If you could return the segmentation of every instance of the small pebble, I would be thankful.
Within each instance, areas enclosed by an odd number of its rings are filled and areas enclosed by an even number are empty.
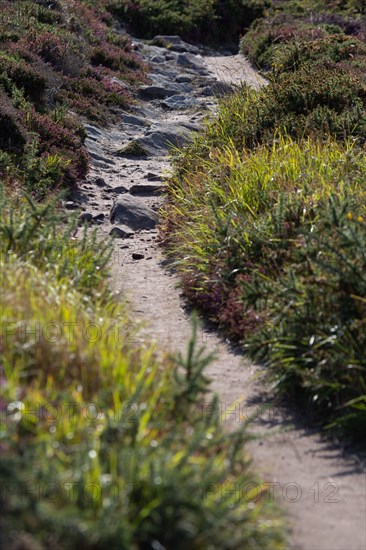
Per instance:
[[[95,183],[97,186],[102,187],[106,186],[106,183],[104,179],[105,178],[99,177],[95,179]]]
[[[64,204],[64,206],[66,209],[73,210],[78,208],[79,206],[78,204],[72,201],[66,201]]]
[[[83,225],[85,223],[91,223],[93,217],[91,213],[85,212],[80,216],[79,221],[79,225]]]

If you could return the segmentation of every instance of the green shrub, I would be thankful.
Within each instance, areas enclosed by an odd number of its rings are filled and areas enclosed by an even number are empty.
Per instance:
[[[301,248],[296,259],[276,281],[256,281],[256,285],[261,284],[261,303],[256,302],[257,309],[265,308],[268,315],[267,323],[251,340],[248,347],[256,358],[260,358],[271,368],[279,389],[288,394],[299,393],[305,404],[334,427],[362,441],[366,426],[366,362],[365,358],[366,334],[366,281],[365,277],[366,259],[366,244],[365,205],[354,199],[341,200],[336,196],[331,199],[309,231],[305,232]]]
[[[47,82],[43,75],[39,74],[33,67],[28,65],[25,61],[12,59],[13,58],[0,57],[0,72],[5,72],[13,84],[18,88],[23,90],[26,97],[35,102],[41,102],[47,86]]]
[[[320,39],[315,39],[311,41],[292,44],[277,57],[277,63],[284,68],[290,70],[295,70],[306,64],[316,65],[323,64],[330,66],[346,61],[354,65],[355,59],[366,56],[366,46],[358,39],[341,34],[333,34]]]
[[[111,7],[112,12],[118,14],[123,21],[128,23],[131,30],[135,35],[150,38],[156,35],[168,34],[166,35],[179,34],[183,39],[205,42],[222,41],[234,43],[242,31],[250,25],[255,18],[260,17],[271,2],[267,0],[159,0],[152,2],[148,0],[120,0],[112,2]]]
[[[365,302],[366,196],[365,192],[366,170],[364,151],[366,130],[365,27],[360,15],[362,6],[356,2],[300,1],[276,2],[268,16],[255,22],[241,43],[242,51],[255,63],[268,70],[268,85],[256,92],[245,87],[221,102],[217,117],[207,124],[194,142],[176,154],[162,234],[167,253],[180,273],[186,296],[234,339],[240,341],[255,358],[264,361],[279,391],[294,398],[325,425],[361,442],[366,426]]]
[[[352,19],[343,12],[341,6],[335,7],[330,11],[329,1],[321,3],[309,1],[305,7],[303,2],[276,2],[276,11],[272,10],[268,17],[256,20],[246,35],[242,38],[240,46],[243,53],[254,63],[260,67],[268,70],[274,67],[276,71],[296,70],[302,63],[310,61],[320,63],[337,62],[347,59],[348,63],[348,70],[352,69],[359,55],[364,55],[365,49],[364,45],[366,34],[366,29],[362,19]],[[291,62],[291,56],[295,56],[294,63]]]
[[[297,20],[293,16],[285,15],[280,15],[270,18],[265,18],[257,20],[243,37],[240,42],[240,49],[249,59],[252,63],[264,69],[270,69],[280,55],[283,50],[286,50],[287,45],[296,42],[305,42],[321,38],[329,34],[324,27],[312,25],[303,18]]]
[[[312,64],[330,66],[347,60],[349,72],[353,70],[360,58],[365,58],[366,48],[363,42],[357,38],[345,35],[340,27],[337,33],[335,28],[327,26],[313,27],[304,23],[286,25],[282,24],[272,26],[267,23],[268,29],[262,23],[262,28],[254,26],[241,41],[241,50],[252,62],[265,69],[272,69],[275,73],[300,69],[305,64]]]
[[[324,137],[326,139],[329,134],[340,140],[353,136],[363,142],[365,135],[366,84],[356,76],[352,76],[345,72],[319,67],[306,67],[294,72],[280,74],[264,88],[257,93],[244,88],[237,94],[223,103],[217,119],[212,125],[210,132],[213,144],[220,145],[234,143],[239,150],[243,147],[253,147],[260,143],[272,142],[278,132],[285,132],[295,138],[302,138],[308,136]]]
[[[27,139],[25,129],[21,122],[19,114],[13,106],[11,102],[7,97],[7,96],[0,91],[0,149],[4,151],[21,152],[23,149]]]
[[[200,36],[203,29],[214,17],[214,6],[215,0],[210,0],[203,2],[200,0],[189,0],[187,3],[180,0],[158,0],[152,3],[148,0],[122,0],[122,1],[112,5],[114,13],[118,13],[122,20],[126,21],[133,32],[140,36],[152,37],[158,34],[178,34],[183,37]]]

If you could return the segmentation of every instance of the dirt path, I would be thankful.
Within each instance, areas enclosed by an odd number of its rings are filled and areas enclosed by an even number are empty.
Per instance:
[[[207,370],[213,381],[212,386],[219,396],[222,422],[231,427],[247,421],[248,415],[256,415],[251,428],[265,437],[249,445],[255,467],[272,488],[269,492],[286,511],[291,529],[288,547],[292,549],[325,550],[364,550],[366,546],[366,473],[358,458],[342,455],[341,449],[321,440],[319,436],[294,425],[279,408],[274,406],[269,392],[263,393],[265,386],[260,368],[252,364],[209,329],[201,329],[200,338],[207,348],[216,351],[217,359]],[[143,100],[133,113],[122,117],[120,126],[108,131],[89,126],[87,145],[93,160],[91,173],[76,199],[82,202],[86,217],[99,224],[103,236],[107,236],[113,226],[120,226],[122,236],[126,228],[119,223],[112,225],[108,217],[114,201],[134,197],[132,208],[138,208],[143,220],[154,223],[154,214],[161,204],[165,173],[170,168],[167,157],[168,141],[175,144],[183,142],[182,134],[198,129],[203,116],[208,110],[215,111],[216,104],[214,95],[226,91],[228,84],[243,81],[256,87],[263,83],[261,77],[240,56],[200,58],[193,53],[178,53],[171,49],[140,45],[143,54],[152,64],[152,84],[142,91]],[[115,239],[115,253],[112,261],[114,289],[128,295],[135,318],[134,325],[127,330],[131,339],[144,338],[147,334],[167,350],[184,349],[191,333],[190,322],[180,295],[177,277],[164,268],[164,259],[157,243],[157,229],[153,228],[134,232],[129,238]],[[130,142],[139,144],[140,157],[133,157],[117,152]],[[121,211],[125,212],[127,206],[122,204]],[[141,326],[144,320],[149,324],[145,327]]]

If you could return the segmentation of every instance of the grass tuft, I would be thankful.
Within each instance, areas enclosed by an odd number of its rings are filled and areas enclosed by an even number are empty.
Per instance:
[[[144,157],[148,156],[148,152],[146,148],[137,140],[134,140],[130,142],[125,146],[116,152],[118,156],[120,156],[143,157]]]

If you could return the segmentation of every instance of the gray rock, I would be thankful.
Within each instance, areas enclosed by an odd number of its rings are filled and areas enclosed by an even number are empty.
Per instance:
[[[187,82],[183,82],[179,83],[176,81],[177,73],[175,73],[165,76],[161,75],[159,70],[159,75],[154,75],[154,78],[152,78],[153,84],[154,86],[172,91],[175,90],[175,94],[190,93],[192,90],[192,85]],[[165,97],[170,97],[169,95]]]
[[[164,189],[164,185],[160,184],[156,184],[150,183],[152,184],[141,184],[133,185],[130,189],[130,193],[133,195],[153,195],[157,194],[162,193],[163,189]]]
[[[103,213],[102,213],[95,215],[92,219],[93,223],[100,225],[104,222],[105,216]]]
[[[129,195],[125,195],[116,200],[111,210],[110,217],[110,221],[113,223],[120,223],[126,225],[133,230],[146,229],[153,229],[156,225],[158,221],[158,217],[155,211],[150,208],[140,199]]]
[[[161,86],[145,86],[140,89],[140,93],[141,97],[151,99],[163,99],[174,95],[177,94],[177,90],[173,89],[171,89]]]
[[[177,52],[189,52],[193,54],[199,53],[199,48],[188,43],[182,40],[180,36],[176,35],[158,35],[153,38],[152,43],[153,44],[164,46],[164,47]]]
[[[88,138],[96,140],[99,139],[102,134],[102,131],[98,128],[92,125],[86,124],[85,123],[84,127],[86,131]]]
[[[177,93],[179,90],[179,84],[175,83],[175,78],[177,75],[177,73],[171,74],[163,74],[162,68],[159,68],[159,72],[151,75],[150,76],[151,83],[150,86],[155,86],[159,88],[162,88],[173,91],[174,89]]]
[[[157,108],[154,104],[150,102],[150,103],[146,102],[145,104],[137,106],[135,110],[141,118],[144,118],[150,121],[154,120],[160,116],[160,113]]]
[[[147,44],[145,42],[143,49],[143,53],[145,56],[150,58],[155,55],[164,55],[165,52],[165,48],[161,46],[155,45],[151,44],[153,43]]]
[[[135,126],[149,126],[149,123],[145,118],[133,115],[125,114],[123,115],[122,115],[121,119],[123,123],[128,124]]]
[[[128,191],[128,189],[126,187],[122,186],[119,186],[115,187],[110,187],[107,189],[105,190],[109,193],[113,193],[120,194],[127,193]]]
[[[129,238],[133,236],[134,232],[128,227],[124,225],[120,226],[116,226],[112,228],[109,234],[115,238]]]
[[[162,177],[157,174],[150,172],[149,171],[146,175],[146,177],[148,180],[149,181],[161,181]]]
[[[199,75],[207,77],[210,74],[208,70],[204,68],[200,69],[199,69],[196,71]]]
[[[79,208],[79,204],[73,201],[67,201],[64,203],[64,207],[69,210],[75,210]]]
[[[185,53],[178,55],[177,62],[178,65],[192,69],[198,70],[200,69],[204,69],[204,63],[202,58],[196,56],[189,53]]]
[[[188,52],[192,54],[199,54],[199,49],[196,47],[182,41],[182,43],[181,44],[177,44],[172,46],[172,50],[177,52],[182,53]]]
[[[164,154],[172,147],[176,147],[181,145],[185,142],[190,139],[191,132],[186,128],[180,128],[173,124],[155,124],[151,128],[144,137],[137,140],[149,151],[150,155],[155,155]]]
[[[187,83],[184,83],[180,84],[180,89],[179,93],[176,94],[178,95],[183,95],[190,94],[193,90],[193,88],[191,84]]]
[[[91,213],[85,212],[81,214],[79,218],[78,225],[80,226],[84,224],[88,224],[92,223],[92,219],[93,217]]]
[[[183,75],[178,75],[175,80],[179,83],[190,83],[195,78],[191,75],[187,75],[181,74]]]
[[[97,186],[100,187],[105,187],[107,185],[104,179],[105,178],[99,177],[97,177],[94,181]]]
[[[87,136],[86,141],[89,139],[91,142],[91,146],[96,150],[100,150],[100,141],[104,139],[105,140],[111,140],[109,139],[118,140],[119,136],[118,130],[114,130],[111,128],[106,129],[102,129],[89,125],[84,125],[87,132]],[[97,141],[97,143],[94,142]]]
[[[168,61],[176,61],[178,57],[178,53],[176,52],[170,52],[165,54],[165,59]]]
[[[128,193],[128,189],[122,185],[117,185],[117,187],[110,187],[106,190],[110,193],[115,193],[118,195],[123,195],[123,193]]]
[[[162,83],[165,85],[170,85],[172,84],[172,80],[173,78],[174,80],[177,75],[177,68],[175,67],[171,67],[171,65],[168,69],[167,67],[161,66],[159,67],[159,71],[158,73],[154,73],[149,75],[150,80],[155,84]]]
[[[164,100],[162,105],[170,109],[179,110],[191,108],[196,106],[200,104],[198,100],[193,97],[184,95],[175,95]]]
[[[220,97],[228,94],[233,92],[234,90],[232,86],[226,83],[222,82],[218,82],[213,84],[212,85],[203,87],[201,91],[202,95]]]
[[[95,161],[94,165],[103,168],[110,167],[110,166],[115,164],[115,162],[111,159],[103,154],[101,154],[98,152],[93,152],[88,146],[88,150],[89,156]]]
[[[183,122],[182,125],[183,127],[188,129],[189,130],[197,132],[198,131],[202,128],[202,125],[199,124],[195,122],[187,121],[188,122]]]
[[[153,63],[163,63],[165,62],[165,58],[161,56],[157,55],[154,56],[149,60]]]
[[[144,254],[140,253],[132,253],[132,259],[135,260],[140,260],[145,258]]]

